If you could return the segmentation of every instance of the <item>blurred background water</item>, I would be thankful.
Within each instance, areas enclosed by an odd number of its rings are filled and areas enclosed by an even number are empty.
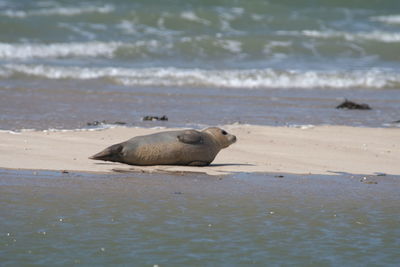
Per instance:
[[[0,0],[0,102],[1,106],[0,129],[38,128],[80,128],[89,120],[123,120],[140,125],[140,117],[150,113],[170,116],[173,126],[242,122],[257,124],[281,125],[290,124],[336,124],[380,126],[400,119],[398,108],[400,81],[400,4],[398,0],[370,1],[309,0],[289,1],[240,0],[232,1],[66,1],[54,0],[30,1]],[[365,116],[354,112],[350,116],[331,110],[346,97],[359,101],[368,101],[378,109]]]

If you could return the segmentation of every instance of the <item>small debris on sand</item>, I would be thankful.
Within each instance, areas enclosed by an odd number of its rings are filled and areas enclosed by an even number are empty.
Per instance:
[[[103,124],[107,123],[105,122],[107,121],[94,121],[92,122],[87,122],[86,125],[89,126],[97,126]]]
[[[142,118],[142,121],[168,121],[168,117],[165,115],[164,115],[160,117],[158,116],[146,116]]]
[[[368,176],[366,176],[364,177],[359,181],[365,184],[377,184],[379,183],[373,180],[370,179],[374,177]]]
[[[86,123],[87,126],[97,126],[105,124],[120,125],[125,125],[128,123],[120,121],[112,122],[108,122],[104,120],[101,121],[97,121],[89,122]]]
[[[120,121],[116,121],[116,122],[110,124],[121,125],[125,125],[128,123]]]

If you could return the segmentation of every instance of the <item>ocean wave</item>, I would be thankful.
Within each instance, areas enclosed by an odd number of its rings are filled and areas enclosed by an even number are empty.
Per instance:
[[[75,79],[82,80],[103,78],[113,83],[128,86],[159,86],[202,87],[227,88],[246,88],[250,89],[257,88],[334,88],[338,89],[343,88],[369,88],[373,89],[390,88],[400,88],[400,76],[398,72],[380,69],[345,71],[309,71],[289,70],[285,71],[270,69],[223,70],[188,69],[168,68],[146,68],[142,69],[116,68],[111,67],[101,68],[63,67],[58,66],[36,65],[11,64],[3,66],[0,70],[6,73],[11,73],[14,75],[21,75],[52,79]]]
[[[400,33],[396,32],[373,31],[371,32],[358,32],[354,33],[328,30],[328,31],[304,30],[302,31],[278,31],[277,34],[283,36],[303,36],[315,38],[329,39],[340,38],[349,41],[362,41],[366,40],[382,42],[389,43],[395,43],[400,42]]]
[[[381,16],[371,17],[370,20],[375,21],[381,22],[389,24],[400,24],[400,15],[388,15],[386,16]]]
[[[291,47],[293,44],[293,42],[285,41],[271,41],[264,45],[263,52],[264,54],[271,55],[275,55],[284,56],[284,54],[274,52],[274,49],[279,48],[277,49],[282,49],[282,48],[286,49]]]
[[[127,86],[190,86],[232,88],[305,88],[385,88],[400,87],[400,77],[398,73],[388,73],[380,70],[341,72],[334,71],[330,72],[310,71],[279,71],[270,69],[254,70],[224,70],[220,71],[198,70],[179,70],[173,69],[167,70],[164,69],[160,70],[153,70],[149,73],[138,72],[131,76],[121,77],[114,79],[120,83]]]
[[[70,57],[78,56],[87,57],[96,57],[98,56],[111,57],[116,50],[125,44],[118,42],[110,42],[106,43],[102,42],[87,42],[85,43],[64,43],[42,44],[18,44],[0,43],[0,58],[5,59],[18,59],[41,58]]]
[[[36,58],[42,59],[49,58],[87,57],[97,57],[116,58],[121,57],[125,59],[128,57],[133,58],[150,56],[154,57],[159,56],[165,56],[173,54],[182,56],[189,51],[196,54],[192,54],[189,56],[208,56],[201,48],[205,47],[212,48],[209,53],[221,50],[234,54],[238,54],[242,52],[242,42],[237,40],[221,39],[216,39],[199,36],[194,38],[188,37],[183,37],[173,41],[167,41],[163,42],[153,39],[143,40],[139,40],[135,42],[128,43],[118,42],[100,42],[96,41],[86,42],[56,43],[46,44],[24,43],[0,43],[0,59],[13,60],[20,60]]]
[[[216,46],[219,46],[225,50],[230,52],[233,53],[240,53],[242,50],[242,44],[240,41],[230,40],[216,40],[215,43]]]
[[[49,8],[33,10],[26,11],[22,10],[11,10],[11,9],[0,11],[0,15],[15,18],[23,18],[31,16],[55,16],[53,15],[62,16],[72,16],[90,13],[102,13],[100,14],[110,13],[114,11],[114,6],[108,4],[99,7],[93,6],[71,7],[61,7]]]
[[[205,19],[201,18],[196,14],[192,11],[185,11],[181,13],[180,16],[182,19],[198,23],[208,26],[211,25],[211,22]]]

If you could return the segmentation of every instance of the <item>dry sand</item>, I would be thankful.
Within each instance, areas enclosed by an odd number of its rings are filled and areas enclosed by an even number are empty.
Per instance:
[[[47,132],[37,131],[16,133],[0,131],[0,167],[15,169],[59,170],[109,173],[114,171],[173,172],[202,172],[213,175],[229,174],[239,172],[257,172],[307,174],[333,174],[337,173],[368,174],[384,173],[395,175],[400,175],[400,129],[386,128],[368,128],[333,126],[322,126],[297,128],[239,125],[227,125],[223,128],[236,135],[238,139],[237,143],[221,151],[211,165],[206,167],[164,166],[152,166],[144,167],[90,160],[88,157],[110,145],[126,140],[137,135],[142,135],[167,130],[165,129],[128,128],[123,127],[97,131],[83,131]]]

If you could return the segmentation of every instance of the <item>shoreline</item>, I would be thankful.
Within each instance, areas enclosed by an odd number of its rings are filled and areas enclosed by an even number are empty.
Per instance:
[[[0,132],[0,137],[3,141],[0,145],[0,168],[19,170],[42,170],[96,173],[105,174],[121,172],[139,172],[181,174],[190,173],[201,173],[211,175],[223,175],[239,173],[275,173],[335,175],[340,174],[349,174],[372,175],[379,173],[394,175],[400,175],[400,165],[395,163],[400,162],[400,128],[377,128],[342,126],[306,126],[297,128],[250,125],[224,125],[223,128],[237,136],[238,142],[220,152],[210,166],[202,167],[180,166],[134,166],[118,163],[95,161],[87,158],[108,146],[128,139],[135,136],[176,129],[177,128],[136,128],[120,127],[88,131],[24,131],[16,133],[4,131]]]

